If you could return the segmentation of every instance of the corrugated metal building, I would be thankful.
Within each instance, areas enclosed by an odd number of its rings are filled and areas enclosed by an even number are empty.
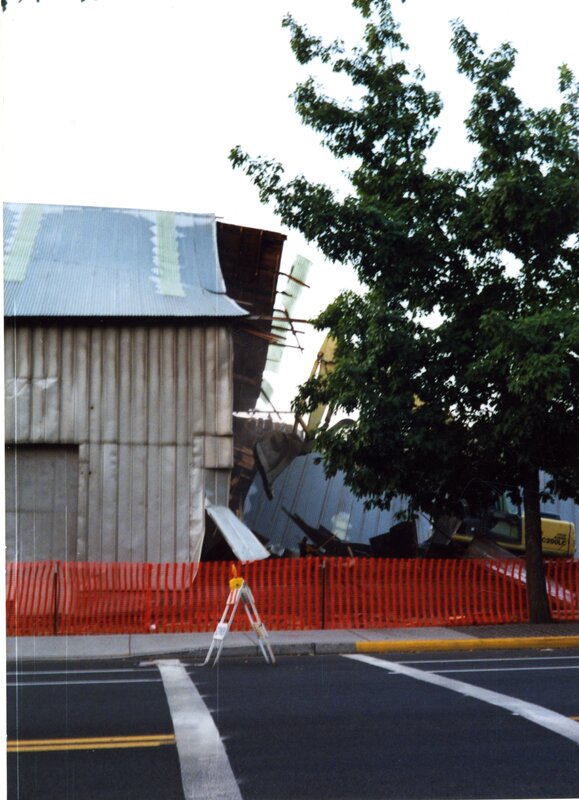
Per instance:
[[[214,216],[113,209],[7,204],[4,210],[5,318],[6,540],[8,560],[190,561],[199,559],[205,523],[205,495],[212,503],[227,505],[233,456],[232,421],[233,387],[232,326],[247,313],[226,294],[217,252],[216,225]]]

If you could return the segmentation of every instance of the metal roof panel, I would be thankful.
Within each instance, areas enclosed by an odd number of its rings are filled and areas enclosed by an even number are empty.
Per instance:
[[[5,315],[9,317],[246,317],[246,312],[227,296],[219,262],[214,215],[68,206],[4,204],[4,255]]]
[[[345,484],[343,473],[339,472],[331,478],[326,478],[320,454],[315,452],[304,456],[299,456],[274,480],[274,500],[268,500],[261,477],[257,475],[248,493],[244,508],[244,520],[249,527],[276,547],[297,550],[304,534],[300,527],[290,518],[289,514],[297,514],[313,528],[325,527],[346,542],[368,544],[371,537],[387,532],[398,521],[397,513],[405,508],[406,504],[403,498],[396,498],[392,503],[390,510],[364,509],[364,499],[356,497]],[[417,521],[418,540],[423,541],[428,537],[430,523],[423,515]]]
[[[241,522],[230,509],[224,506],[213,505],[206,502],[206,511],[222,533],[234,554],[241,562],[248,562],[268,558],[270,554],[260,542],[250,529]]]

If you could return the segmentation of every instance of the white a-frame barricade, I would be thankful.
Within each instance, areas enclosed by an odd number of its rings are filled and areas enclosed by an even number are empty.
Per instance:
[[[257,610],[252,592],[243,578],[234,576],[229,582],[230,590],[222,616],[215,630],[212,641],[203,666],[209,663],[213,650],[217,648],[213,666],[217,664],[227,635],[235,617],[238,607],[241,601],[249,622],[250,627],[256,635],[257,641],[266,663],[275,664],[275,659],[268,638],[268,634],[265,626],[261,620]]]

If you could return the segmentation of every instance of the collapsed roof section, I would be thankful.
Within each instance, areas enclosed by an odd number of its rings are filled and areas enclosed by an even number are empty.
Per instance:
[[[244,510],[244,521],[263,541],[267,541],[273,552],[298,552],[305,533],[304,524],[313,531],[325,529],[329,534],[345,544],[369,545],[372,538],[388,532],[397,524],[407,508],[407,502],[397,497],[392,503],[390,510],[366,509],[363,498],[356,497],[345,483],[344,473],[339,472],[331,478],[326,478],[321,454],[313,452],[294,459],[287,468],[276,477],[273,484],[273,499],[269,499],[260,475],[256,477],[247,495]],[[429,535],[430,523],[422,514],[417,521],[418,543],[425,541]]]

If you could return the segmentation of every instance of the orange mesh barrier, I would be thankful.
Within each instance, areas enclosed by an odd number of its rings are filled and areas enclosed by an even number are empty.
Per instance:
[[[58,562],[32,562],[30,563],[10,563],[6,565],[6,625],[7,635],[48,635],[57,633],[57,602]]]
[[[270,559],[236,567],[253,592],[262,619],[269,630],[291,630],[493,624],[528,621],[525,563],[517,559],[501,561],[475,560],[318,558],[309,557],[292,559]],[[230,562],[160,564],[67,562],[7,563],[6,574],[6,629],[9,636],[213,631],[223,611],[229,590]],[[547,590],[554,620],[579,620],[579,561],[559,559],[545,562]],[[246,630],[248,621],[243,613],[237,613],[233,629]]]

